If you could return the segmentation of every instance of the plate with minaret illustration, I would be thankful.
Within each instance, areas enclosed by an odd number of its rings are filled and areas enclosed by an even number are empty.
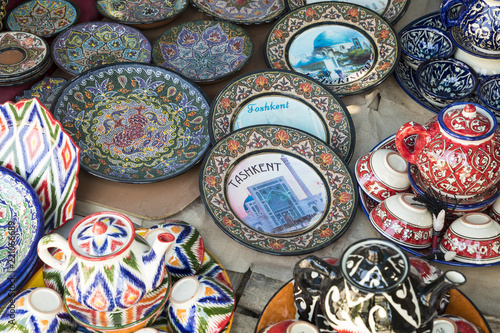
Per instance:
[[[337,240],[347,229],[354,218],[358,202],[358,195],[355,180],[345,162],[335,150],[319,139],[299,130],[284,126],[268,125],[240,129],[225,136],[209,151],[203,163],[200,178],[200,190],[202,199],[213,220],[224,232],[235,240],[255,250],[276,255],[299,255],[319,250]]]

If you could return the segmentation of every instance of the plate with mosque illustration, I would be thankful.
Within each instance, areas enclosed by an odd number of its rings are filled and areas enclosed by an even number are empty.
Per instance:
[[[341,2],[321,2],[300,7],[279,19],[269,32],[265,44],[265,59],[268,67],[275,69],[288,69],[309,76],[327,86],[337,95],[342,96],[355,94],[369,90],[381,83],[392,74],[399,60],[400,54],[400,43],[392,26],[376,13],[369,9],[353,4]]]
[[[110,180],[128,183],[147,183],[170,179],[189,170],[202,159],[210,144],[208,129],[208,116],[210,105],[207,97],[199,87],[187,79],[169,70],[155,65],[135,63],[118,63],[89,70],[76,77],[68,83],[52,106],[52,112],[81,149],[80,161],[83,168],[91,174]]]
[[[268,0],[264,1],[246,0],[220,0],[216,1],[210,0],[192,0],[192,4],[202,12],[207,15],[223,20],[239,24],[257,24],[269,22],[277,18],[285,12],[286,8],[284,0]]]
[[[399,20],[405,13],[410,3],[410,0],[342,0],[344,2],[360,5],[361,6],[370,9],[378,14],[384,18],[385,20],[393,25],[397,23]],[[325,0],[287,0],[286,3],[287,8],[291,11],[303,6],[314,3],[325,1]],[[327,0],[336,2],[341,0]]]
[[[276,255],[300,255],[318,250],[337,240],[347,229],[354,218],[358,202],[356,182],[344,160],[328,145],[319,139],[299,130],[284,126],[270,125],[258,125],[237,130],[222,138],[208,153],[203,163],[200,175],[200,189],[202,200],[215,223],[228,235],[235,240],[255,250]]]
[[[355,131],[350,114],[342,101],[325,86],[305,75],[285,70],[262,70],[246,74],[235,79],[226,85],[220,92],[212,103],[209,121],[210,134],[213,144],[229,133],[243,127],[268,124],[281,125],[297,128],[315,136],[330,144],[346,162],[349,162],[354,150],[355,142]]]

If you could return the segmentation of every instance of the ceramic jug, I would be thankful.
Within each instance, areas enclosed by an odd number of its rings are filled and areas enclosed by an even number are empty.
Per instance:
[[[113,212],[101,212],[88,216],[77,223],[70,232],[68,240],[57,234],[50,234],[43,237],[38,244],[38,255],[46,264],[61,271],[65,288],[75,300],[93,310],[110,312],[119,309],[125,309],[129,308],[143,298],[146,293],[155,289],[162,283],[164,276],[168,273],[165,268],[165,254],[171,247],[175,239],[170,233],[159,233],[151,246],[143,238],[135,233],[134,224],[124,215]],[[50,248],[61,249],[64,260],[58,260],[49,252]]]
[[[466,40],[470,42],[473,47],[482,52],[494,54],[500,54],[500,1],[496,0],[446,0],[442,3],[441,10],[441,17],[446,26],[450,27],[455,26],[459,27]],[[451,8],[457,5],[462,6],[455,18]]]
[[[415,273],[406,254],[394,243],[381,239],[364,239],[353,244],[344,252],[340,260],[334,265],[314,256],[310,256],[298,262],[294,269],[294,281],[306,293],[319,296],[321,312],[333,329],[340,333],[356,332],[361,333],[431,333],[433,320],[437,316],[441,301],[449,290],[465,283],[465,276],[457,271],[448,271],[429,284],[425,284],[420,276]]]
[[[408,162],[417,166],[423,181],[438,192],[451,198],[464,199],[469,199],[482,194],[490,190],[500,182],[500,133],[495,116],[488,110],[477,104],[460,102],[451,104],[442,109],[440,113],[423,126],[413,122],[406,122],[396,133],[396,146],[399,152]],[[412,136],[416,139],[413,150],[409,149],[404,141]]]

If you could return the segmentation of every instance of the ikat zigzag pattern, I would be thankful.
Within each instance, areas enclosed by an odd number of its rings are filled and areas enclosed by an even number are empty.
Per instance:
[[[0,106],[0,165],[9,168],[23,177],[36,191],[44,208],[45,226],[45,232],[49,232],[63,224],[74,217],[74,209],[76,189],[78,184],[79,158],[80,150],[64,130],[59,122],[55,120],[47,109],[36,99],[32,99],[19,102],[15,104],[8,102]]]

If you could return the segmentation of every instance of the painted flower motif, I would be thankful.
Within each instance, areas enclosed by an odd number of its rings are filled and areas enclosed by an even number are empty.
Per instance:
[[[273,63],[273,67],[277,69],[283,69],[283,67],[281,61],[277,61]]]
[[[284,32],[281,30],[275,30],[274,33],[275,38],[279,40],[281,40],[284,36]]]
[[[300,86],[300,88],[303,92],[307,94],[307,93],[311,93],[313,89],[312,88],[311,84],[309,83],[302,83]]]
[[[320,158],[324,164],[328,165],[332,164],[333,160],[333,158],[332,154],[326,153],[324,153],[320,155]]]
[[[345,192],[341,192],[339,196],[338,199],[342,204],[349,202],[351,199],[352,198],[350,194]]]
[[[343,118],[343,115],[341,113],[337,112],[336,111],[333,115],[333,121],[334,119],[335,123],[339,123],[342,122]]]
[[[319,236],[323,238],[329,237],[332,236],[333,232],[332,229],[328,228],[324,229],[323,229],[319,231]]]
[[[388,30],[384,30],[380,31],[377,35],[377,37],[380,39],[378,40],[385,39],[388,37],[389,37],[390,33]]]
[[[215,176],[211,175],[207,177],[206,176],[206,181],[209,186],[211,187],[215,187],[216,181]]]
[[[222,223],[226,226],[230,227],[234,227],[235,225],[235,223],[229,218],[225,216],[224,216],[222,220]]]
[[[353,20],[353,21],[356,20],[359,15],[359,11],[355,8],[351,8],[348,12],[347,14],[347,18]]]
[[[235,151],[240,147],[240,143],[237,141],[233,140],[229,140],[228,144],[228,148],[229,150],[234,152]]]
[[[277,241],[274,241],[270,240],[269,242],[269,246],[275,250],[282,250],[285,246],[285,245]]]
[[[279,131],[278,131],[275,135],[277,139],[283,142],[286,141],[288,141],[289,137],[289,136],[286,132],[285,130],[281,130]]]
[[[306,19],[311,19],[317,16],[317,14],[316,10],[312,9],[313,8],[308,8],[305,13],[306,17]]]
[[[227,98],[223,98],[221,101],[221,104],[224,109],[228,109],[231,105],[231,100]]]
[[[349,90],[354,91],[358,90],[362,87],[358,84],[354,84],[356,85],[353,85],[348,88]]]
[[[261,76],[260,76],[256,79],[255,83],[259,86],[263,86],[266,85],[268,81],[265,77]]]
[[[380,70],[384,70],[390,67],[390,63],[389,62],[385,62],[379,66]]]

